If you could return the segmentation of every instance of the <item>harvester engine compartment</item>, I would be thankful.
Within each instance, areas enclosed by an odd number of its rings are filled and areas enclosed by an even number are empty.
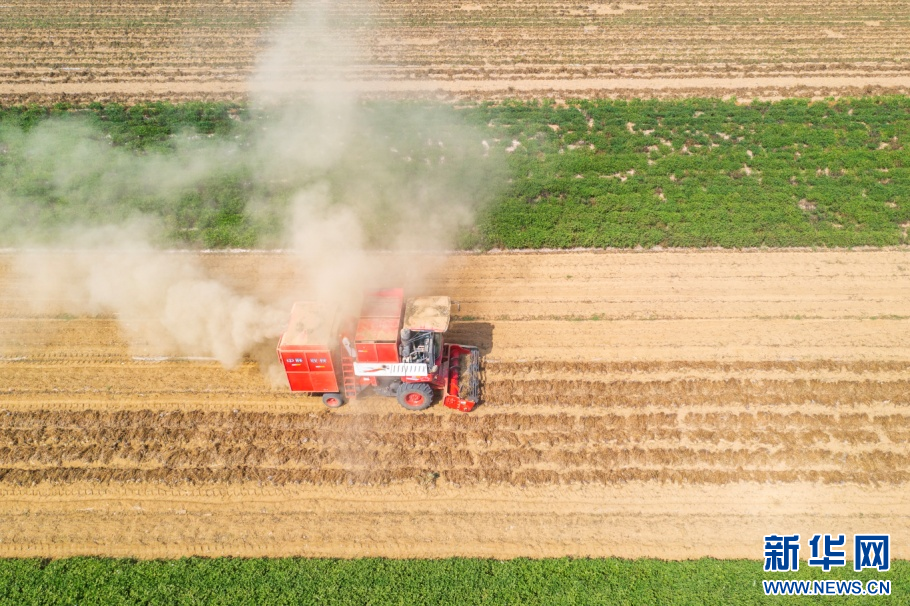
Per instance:
[[[418,331],[414,332],[404,327],[401,331],[401,343],[399,349],[402,363],[409,363],[426,364],[431,373],[438,369],[438,362],[441,355],[442,334],[429,331]]]

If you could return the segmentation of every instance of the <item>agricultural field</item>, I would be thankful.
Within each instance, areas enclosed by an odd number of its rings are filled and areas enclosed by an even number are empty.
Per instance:
[[[336,2],[5,0],[0,18],[0,603],[299,603],[576,603],[755,603],[761,596],[763,537],[770,533],[890,533],[894,595],[908,593],[910,546],[910,15],[905,1],[694,1],[357,0]],[[414,294],[450,295],[459,302],[447,340],[477,346],[483,357],[482,399],[471,414],[437,405],[416,414],[370,392],[337,410],[288,389],[274,351],[291,300],[320,291],[340,300],[380,280]],[[858,578],[846,567],[821,578]],[[798,579],[822,575],[803,565]]]
[[[339,76],[364,92],[386,96],[479,98],[736,96],[740,98],[822,97],[831,95],[896,94],[910,91],[910,17],[903,2],[896,0],[870,2],[805,0],[784,3],[767,1],[706,3],[692,0],[622,3],[605,2],[573,3],[556,0],[452,3],[426,0],[339,3],[318,18],[341,44],[311,52],[310,61],[282,75],[290,87],[309,78]],[[261,56],[278,29],[299,40],[313,23],[287,0],[269,2],[196,0],[182,3],[134,2],[102,5],[78,0],[8,0],[0,8],[0,30],[5,34],[0,50],[0,104],[109,101],[190,100],[243,100],[249,95],[251,76],[269,72]],[[319,68],[342,52],[354,57],[329,75]]]
[[[582,100],[561,104],[532,102],[472,103],[455,107],[439,103],[366,102],[359,106],[373,135],[354,139],[350,156],[325,175],[339,193],[363,198],[351,176],[364,174],[364,165],[378,165],[385,180],[392,174],[401,187],[370,193],[388,207],[407,197],[415,179],[433,180],[441,203],[457,191],[475,206],[476,221],[462,229],[452,245],[469,249],[620,247],[892,246],[909,244],[910,101],[906,96],[812,102],[797,100],[740,105],[734,102],[706,99],[634,101]],[[166,245],[181,247],[281,247],[272,237],[281,223],[280,203],[293,195],[309,177],[301,170],[267,180],[256,175],[255,135],[276,127],[272,115],[249,106],[225,103],[146,103],[133,106],[95,104],[86,108],[11,107],[0,111],[0,192],[16,203],[32,205],[0,221],[0,246],[17,246],[22,233],[82,220],[121,220],[137,210],[158,217],[169,229]],[[112,179],[110,166],[125,165],[118,173],[141,170],[140,160],[173,164],[201,136],[205,146],[192,149],[194,156],[220,154],[217,168],[161,192],[139,180]],[[403,118],[418,116],[427,123],[465,132],[460,140],[433,126],[434,135],[463,154],[462,163],[439,166],[438,156]],[[53,145],[38,151],[29,134],[66,123],[75,127]],[[88,164],[77,155],[85,144],[95,144],[91,154],[106,161]],[[439,168],[417,168],[404,157],[426,158]],[[263,215],[261,199],[275,200],[273,215]],[[395,221],[388,216],[374,216],[376,226]],[[371,244],[381,248],[385,232],[381,231]],[[110,181],[117,183],[105,190],[97,184]]]
[[[907,514],[910,329],[910,252],[902,249],[859,251],[693,251],[459,255],[439,257],[429,279],[405,285],[426,292],[457,293],[462,306],[450,338],[479,346],[485,356],[484,402],[469,415],[436,406],[423,413],[404,413],[393,399],[366,397],[333,413],[319,401],[272,387],[251,359],[229,372],[213,362],[172,357],[139,340],[128,344],[121,325],[112,315],[40,315],[19,295],[10,252],[0,264],[0,433],[0,555],[7,557],[134,556],[508,557],[589,556],[757,559],[768,528],[807,533],[826,527],[846,534],[882,527],[892,534],[892,558],[908,558]],[[247,294],[268,298],[293,286],[295,258],[281,253],[198,254],[207,272]]]

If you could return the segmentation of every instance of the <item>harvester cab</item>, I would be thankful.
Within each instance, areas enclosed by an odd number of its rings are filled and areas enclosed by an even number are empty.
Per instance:
[[[377,394],[396,397],[403,407],[410,410],[423,410],[432,404],[435,390],[440,390],[444,406],[467,412],[472,410],[479,398],[480,384],[480,355],[476,347],[444,343],[444,335],[451,321],[451,300],[444,296],[416,297],[404,302],[403,289],[389,289],[366,293],[359,318],[339,319],[325,309],[309,303],[295,303],[289,327],[279,342],[278,353],[287,373],[291,390],[322,395],[326,405],[334,408],[355,397],[369,386]]]
[[[399,349],[402,361],[427,364],[430,373],[437,373],[443,354],[443,333],[448,329],[451,311],[451,302],[449,297],[438,296],[434,297],[421,297],[408,299],[404,313],[403,325],[400,335],[401,343]]]
[[[471,410],[479,397],[479,350],[475,347],[444,343],[443,334],[449,329],[452,302],[448,296],[427,296],[408,299],[404,313],[400,351],[402,359],[416,360],[428,365],[428,373],[435,378],[434,385],[442,389],[444,405],[460,410]]]

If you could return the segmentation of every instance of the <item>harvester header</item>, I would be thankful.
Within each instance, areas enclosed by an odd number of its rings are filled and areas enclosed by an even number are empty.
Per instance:
[[[479,398],[480,355],[476,347],[444,343],[444,334],[450,325],[452,301],[447,296],[423,296],[405,300],[402,288],[368,292],[364,297],[359,318],[343,318],[333,309],[311,302],[294,303],[287,331],[279,341],[278,354],[287,374],[291,390],[322,395],[324,403],[331,408],[338,407],[368,388],[382,395],[396,397],[403,407],[410,410],[423,410],[432,404],[435,389],[441,391],[443,405],[462,411],[471,411]]]

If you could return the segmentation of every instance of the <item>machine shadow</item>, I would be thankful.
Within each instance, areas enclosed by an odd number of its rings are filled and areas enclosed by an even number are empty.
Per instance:
[[[490,323],[486,322],[464,321],[453,321],[450,326],[446,334],[446,340],[450,343],[457,343],[463,345],[477,347],[482,357],[485,356],[492,350],[494,326]]]

